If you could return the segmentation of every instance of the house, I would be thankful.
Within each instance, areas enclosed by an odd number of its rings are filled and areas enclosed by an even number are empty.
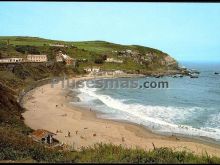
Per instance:
[[[100,67],[93,67],[92,70],[94,72],[99,72],[100,71]]]
[[[0,63],[15,63],[30,62],[47,62],[47,55],[27,55],[27,58],[6,58],[0,59]]]
[[[85,70],[83,71],[90,72],[92,71],[92,68],[87,67],[83,69]]]
[[[115,74],[117,75],[124,74],[124,71],[120,70],[115,70],[114,73]]]
[[[27,61],[30,62],[47,62],[48,58],[47,60],[47,55],[33,55],[29,54],[31,55],[27,55]]]
[[[33,139],[35,141],[47,144],[51,144],[55,141],[58,141],[52,137],[55,135],[57,135],[53,133],[46,130],[40,129],[39,129],[35,131],[30,135]]]
[[[61,52],[60,50],[56,56],[56,61],[59,62],[65,62],[67,66],[68,65],[74,65],[75,67],[76,60],[75,60],[67,55],[62,53],[62,50]]]
[[[108,58],[104,61],[107,62],[119,63],[123,63],[123,61],[122,60],[118,60],[113,58]]]
[[[57,56],[56,54],[56,62],[64,62],[63,56],[58,54]]]
[[[125,53],[131,54],[132,52],[133,51],[128,49],[124,51],[127,52]]]
[[[3,58],[5,59],[0,59],[0,63],[9,63],[9,58]]]
[[[70,58],[66,58],[65,61],[66,65],[75,65],[75,60],[73,58],[69,57]]]
[[[68,46],[61,44],[49,44],[49,46],[54,47],[60,47],[63,48]]]
[[[59,51],[56,56],[56,62],[64,62],[64,58],[62,52],[63,51]]]
[[[0,59],[0,63],[18,63],[26,61],[22,58],[2,58],[4,59]]]
[[[80,58],[76,60],[79,62],[87,62],[89,60],[85,58]]]
[[[94,73],[95,72],[96,73],[100,71],[100,67],[86,67],[85,66],[84,71],[89,72],[93,72]]]

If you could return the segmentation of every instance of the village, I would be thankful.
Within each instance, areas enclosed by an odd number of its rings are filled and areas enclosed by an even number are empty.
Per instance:
[[[48,59],[47,55],[43,54],[27,54],[25,58],[19,57],[3,58],[0,59],[0,64],[7,63],[44,63],[48,62]],[[68,65],[74,65],[75,60],[67,55],[62,53],[62,51],[59,51],[56,56],[56,62],[65,62],[67,66]]]
[[[9,64],[13,64],[32,63],[38,64],[54,62],[61,63],[65,63],[66,66],[69,66],[73,68],[76,68],[77,64],[77,62],[85,62],[89,61],[85,58],[73,58],[59,50],[56,54],[55,59],[51,60],[48,59],[48,55],[46,54],[28,54],[24,56],[26,57],[14,57],[0,58],[0,65]],[[92,76],[113,76],[111,77],[118,76],[126,76],[126,75],[125,71],[121,70],[112,69],[104,70],[103,68],[102,70],[100,66],[93,65],[95,66],[88,66],[83,68],[84,72],[91,75]],[[120,59],[116,58],[108,57],[103,61],[106,63],[111,63],[122,64],[124,61]],[[125,51],[118,52],[118,57],[124,57],[121,55],[127,56],[133,53],[133,52],[129,50],[125,50]],[[64,48],[68,48],[67,47],[66,45],[58,44],[49,44],[50,47]]]

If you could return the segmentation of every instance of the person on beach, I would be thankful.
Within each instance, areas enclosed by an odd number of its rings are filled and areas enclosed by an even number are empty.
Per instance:
[[[91,107],[90,109],[90,113],[92,111]]]

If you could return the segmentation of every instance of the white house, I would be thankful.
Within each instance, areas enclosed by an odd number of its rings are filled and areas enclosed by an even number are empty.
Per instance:
[[[4,59],[0,59],[0,63],[18,63],[26,61],[22,58],[2,58]]]
[[[107,62],[119,63],[123,63],[123,61],[122,60],[118,60],[113,58],[108,58],[104,61]]]
[[[115,74],[120,75],[118,74],[123,74],[125,73],[121,70],[115,70],[114,73]]]
[[[96,73],[100,71],[100,67],[86,67],[83,69],[87,72],[96,72]]]
[[[62,44],[49,44],[49,46],[54,47],[64,47],[62,48],[66,47],[68,47]]]
[[[132,52],[133,51],[128,49],[126,50],[125,51],[125,52],[131,54]]]
[[[100,71],[100,67],[93,67],[92,70],[94,72],[99,72]]]
[[[47,60],[47,55],[27,55],[27,61],[30,62],[47,62],[48,58]]]
[[[8,58],[3,58],[5,59],[0,59],[0,63],[10,63],[10,59]]]
[[[87,67],[83,69],[85,70],[83,71],[90,72],[92,71],[92,68]]]

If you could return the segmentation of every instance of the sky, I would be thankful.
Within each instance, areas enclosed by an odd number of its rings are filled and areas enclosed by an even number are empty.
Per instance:
[[[220,3],[143,3],[128,2],[126,3],[110,2],[25,2],[0,2],[0,36],[29,36],[68,41],[77,41],[100,40],[129,45],[141,45],[159,49],[169,54],[176,59],[180,61],[207,61],[220,62]]]

